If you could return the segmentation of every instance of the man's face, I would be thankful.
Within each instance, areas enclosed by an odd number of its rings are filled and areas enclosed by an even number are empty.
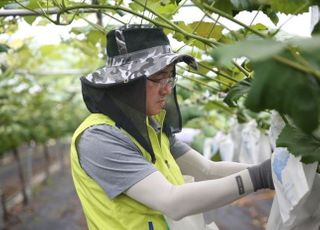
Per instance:
[[[150,116],[154,115],[159,114],[164,107],[165,105],[165,98],[171,93],[172,87],[169,82],[173,80],[171,77],[174,70],[174,65],[170,65],[158,72],[149,77],[146,83],[146,115]]]

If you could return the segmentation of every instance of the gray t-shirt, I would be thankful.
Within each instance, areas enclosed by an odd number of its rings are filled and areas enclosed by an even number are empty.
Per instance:
[[[157,170],[154,165],[145,159],[139,150],[129,138],[119,128],[106,125],[95,125],[85,130],[78,142],[77,147],[80,163],[85,172],[101,186],[110,198],[114,198],[128,189],[133,185]],[[190,147],[173,136],[169,138],[170,142],[170,149],[172,154],[175,159],[187,152],[190,148]]]

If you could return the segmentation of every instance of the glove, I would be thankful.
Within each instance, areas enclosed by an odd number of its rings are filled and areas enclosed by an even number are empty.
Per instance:
[[[264,189],[268,188],[274,190],[274,186],[272,176],[271,164],[271,160],[269,159],[259,164],[248,168],[249,174],[250,175],[254,190],[255,191],[259,190],[260,189]]]

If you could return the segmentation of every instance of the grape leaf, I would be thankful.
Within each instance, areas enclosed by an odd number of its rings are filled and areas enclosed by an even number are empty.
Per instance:
[[[235,107],[237,106],[236,102],[237,102],[239,98],[246,94],[250,90],[251,80],[252,79],[248,78],[243,80],[242,80],[232,87],[229,91],[227,95],[224,99],[223,101],[231,107]]]
[[[222,37],[222,33],[223,27],[214,23],[206,22],[201,22],[197,21],[190,24],[189,23],[189,27],[191,27],[195,33],[203,37],[212,38],[218,40]]]
[[[253,111],[257,112],[269,109],[275,109],[281,113],[288,114],[299,128],[308,133],[312,132],[318,125],[319,121],[318,120],[320,113],[319,103],[320,89],[316,81],[311,77],[288,66],[279,63],[271,59],[253,63],[253,68],[255,72],[255,77],[252,83],[251,89],[245,102],[245,106]]]
[[[7,51],[11,48],[7,45],[5,44],[0,44],[0,53],[5,52],[9,52]]]
[[[279,52],[285,48],[285,45],[286,44],[270,40],[247,40],[245,41],[241,41],[231,45],[223,45],[218,48],[213,50],[212,56],[215,62],[219,65],[230,65],[232,59],[235,58],[244,56],[252,60],[262,60],[268,58],[273,55]]]
[[[314,26],[312,31],[312,35],[320,34],[320,19],[315,26]]]
[[[311,4],[306,1],[302,1],[284,0],[281,1],[277,0],[271,0],[267,1],[269,2],[271,6],[274,11],[281,12],[287,14],[298,14],[303,12],[307,12],[310,5]]]
[[[279,136],[277,140],[277,146],[280,147],[287,147],[288,149],[293,155],[302,157],[301,160],[302,162],[307,163],[320,162],[320,140],[317,139],[311,135],[308,135],[303,132],[297,128],[291,126],[287,124],[282,131]]]
[[[233,11],[233,6],[229,0],[216,0],[213,6],[218,9],[230,15],[232,15]],[[210,2],[209,5],[211,4]]]
[[[264,9],[262,10],[269,18],[275,25],[277,25],[279,21],[279,16],[278,18],[277,12],[274,11],[270,8],[272,7],[267,6],[269,7],[264,7]]]

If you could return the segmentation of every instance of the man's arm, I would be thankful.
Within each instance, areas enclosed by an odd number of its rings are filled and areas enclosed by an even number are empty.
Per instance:
[[[221,178],[241,171],[251,166],[252,165],[234,162],[228,162],[224,161],[218,162],[211,161],[207,159],[195,150],[191,149],[184,154],[176,159],[176,161],[184,175],[190,175],[194,177],[198,181],[213,179]]]
[[[232,202],[254,191],[266,188],[274,189],[271,170],[271,162],[270,159],[260,164],[219,179],[202,181],[180,185],[172,185],[160,172],[156,171],[130,187],[125,193],[132,198],[156,210],[160,211],[171,218],[177,220],[189,215],[203,212],[223,206]]]
[[[160,211],[165,215],[175,220],[178,220],[186,216],[206,211],[220,207],[230,203],[254,191],[248,170],[247,169],[232,175],[216,180],[210,180],[179,185],[173,185],[158,171],[151,174],[128,189],[125,193],[130,197],[146,205],[147,206]]]

